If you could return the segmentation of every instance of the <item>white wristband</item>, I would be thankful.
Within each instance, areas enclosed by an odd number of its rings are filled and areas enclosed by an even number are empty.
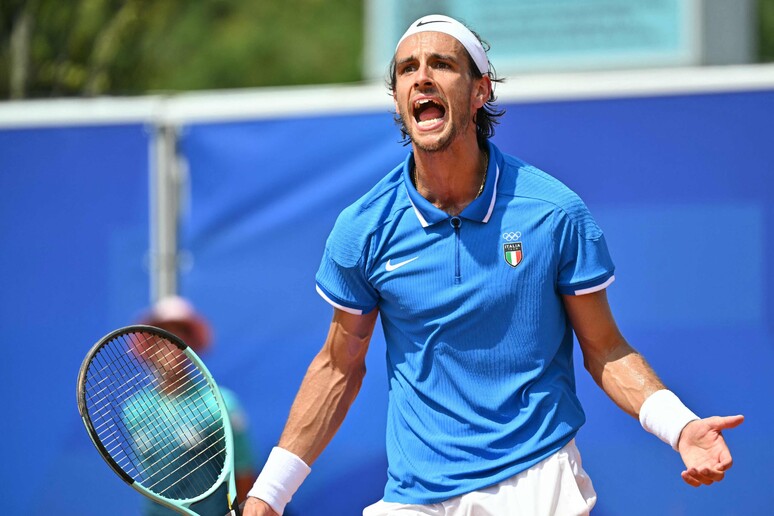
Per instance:
[[[300,458],[291,452],[279,447],[274,447],[271,452],[259,476],[248,493],[249,497],[259,498],[267,503],[281,516],[287,504],[311,471],[308,465]]]
[[[644,429],[670,445],[676,450],[680,435],[684,427],[690,422],[700,418],[684,405],[674,393],[666,389],[662,389],[653,393],[645,400],[640,409],[639,418],[641,424]]]

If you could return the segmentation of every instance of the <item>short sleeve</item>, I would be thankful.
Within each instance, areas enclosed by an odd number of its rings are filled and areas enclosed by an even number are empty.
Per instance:
[[[317,292],[329,303],[335,307],[354,314],[362,314],[370,312],[378,303],[378,294],[369,281],[366,270],[367,247],[370,240],[368,234],[363,231],[368,227],[351,216],[353,210],[345,210],[339,217],[326,243],[325,250],[316,277]]]
[[[334,260],[330,251],[326,248],[316,276],[316,284],[318,293],[328,302],[335,307],[354,314],[362,314],[370,312],[376,305],[377,301],[376,293],[365,277],[362,267],[357,264],[348,268]]]
[[[613,282],[615,269],[604,235],[580,199],[576,199],[568,211],[560,211],[555,233],[559,249],[559,265],[557,287],[561,294],[572,295],[582,295],[604,289]]]

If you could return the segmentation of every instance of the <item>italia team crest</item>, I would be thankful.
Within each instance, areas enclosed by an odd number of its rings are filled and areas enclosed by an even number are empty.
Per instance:
[[[506,243],[503,247],[505,260],[511,267],[515,267],[519,265],[523,258],[522,242],[513,242],[511,243]]]

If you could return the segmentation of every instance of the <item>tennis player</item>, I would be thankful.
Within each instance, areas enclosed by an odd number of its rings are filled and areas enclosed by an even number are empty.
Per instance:
[[[614,267],[603,234],[581,200],[558,180],[501,150],[489,141],[501,112],[494,105],[493,82],[497,81],[480,38],[455,19],[433,14],[415,21],[398,42],[391,69],[391,88],[401,129],[412,145],[412,152],[368,193],[341,213],[328,239],[316,280],[318,293],[335,308],[329,334],[303,380],[283,432],[245,503],[245,516],[280,514],[344,419],[365,375],[365,355],[379,313],[386,339],[389,391],[386,442],[389,467],[383,499],[364,509],[363,516],[410,515],[587,515],[596,502],[596,495],[573,439],[586,419],[574,388],[573,333],[577,336],[587,370],[613,402],[681,454],[685,467],[681,477],[693,487],[721,481],[733,462],[721,431],[741,424],[743,416],[699,418],[666,388],[645,360],[619,333],[605,293],[614,279]]]

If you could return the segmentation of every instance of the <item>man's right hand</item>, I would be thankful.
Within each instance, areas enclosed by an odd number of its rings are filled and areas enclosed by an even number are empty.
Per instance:
[[[242,509],[242,516],[279,516],[267,503],[260,499],[253,497],[248,497],[244,503]]]

